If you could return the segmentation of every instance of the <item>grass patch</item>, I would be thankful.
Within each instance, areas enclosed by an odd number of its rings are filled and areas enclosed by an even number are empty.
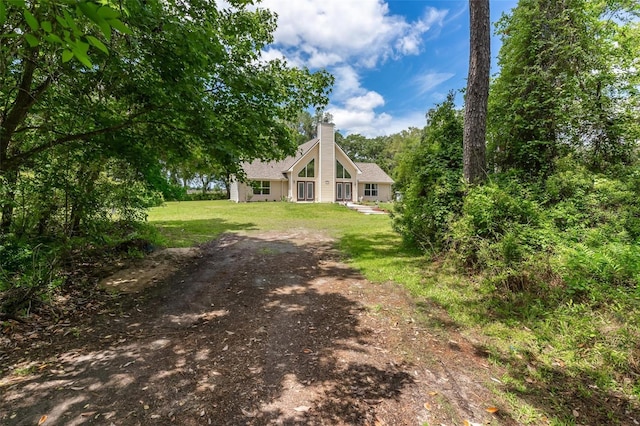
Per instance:
[[[270,203],[234,203],[227,200],[213,201],[170,202],[160,207],[152,208],[149,212],[148,221],[159,228],[165,246],[174,247],[186,247],[214,239],[224,232],[237,232],[257,230],[266,231],[274,230],[279,231],[294,229],[314,229],[324,231],[338,239],[348,233],[355,235],[366,235],[372,230],[380,231],[399,241],[399,237],[391,230],[389,217],[380,215],[363,215],[336,204],[305,204],[274,202]]]
[[[422,322],[443,331],[453,326],[484,347],[490,360],[506,369],[506,373],[493,388],[496,396],[520,424],[634,424],[633,419],[640,421],[638,402],[640,395],[640,300],[628,295],[612,296],[610,304],[564,301],[552,297],[551,288],[537,287],[517,292],[511,292],[487,285],[481,278],[465,276],[452,264],[431,261],[417,251],[404,247],[400,236],[392,230],[390,217],[381,215],[363,215],[336,204],[254,203],[236,204],[226,201],[170,202],[149,212],[149,222],[157,227],[166,246],[184,247],[213,239],[226,232],[308,229],[325,231],[337,240],[337,246],[348,258],[350,263],[373,282],[394,282],[405,286],[415,298]],[[433,303],[445,309],[451,318],[437,324],[427,316]],[[380,307],[372,307],[376,313]]]

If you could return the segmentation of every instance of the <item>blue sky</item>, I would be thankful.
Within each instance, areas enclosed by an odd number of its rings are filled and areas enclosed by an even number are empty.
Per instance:
[[[469,54],[469,18],[468,1],[385,0],[263,0],[258,6],[275,11],[279,15],[274,44],[263,51],[263,58],[283,57],[294,66],[306,66],[313,70],[324,68],[333,74],[336,80],[327,110],[333,115],[336,127],[344,135],[358,133],[370,137],[392,134],[408,128],[425,126],[425,112],[442,100],[450,90],[463,89],[466,84]],[[517,0],[490,0],[492,22],[516,6]],[[499,40],[494,35],[492,44],[493,72],[497,71],[495,60],[499,47]],[[462,105],[462,95],[458,94],[457,103]]]

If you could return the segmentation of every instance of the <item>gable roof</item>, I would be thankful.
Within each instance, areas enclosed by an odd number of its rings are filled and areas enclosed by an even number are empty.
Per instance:
[[[356,165],[362,172],[357,181],[363,182],[384,183],[394,183],[394,180],[389,177],[376,163],[365,163],[357,162]]]
[[[334,143],[335,147],[342,153],[352,166],[356,168],[357,174],[360,175],[362,174],[362,170],[359,168],[357,163],[355,163],[337,143]]]
[[[242,166],[248,179],[255,180],[287,180],[285,173],[319,142],[319,139],[313,139],[298,146],[294,156],[288,157],[282,160],[265,162],[260,160],[256,160],[250,163],[243,163]]]
[[[286,173],[292,169],[305,155],[319,143],[319,139],[317,138],[301,144],[297,149],[295,155],[286,158],[282,160],[265,162],[260,160],[256,160],[250,163],[243,163],[242,166],[249,180],[278,180],[285,181],[288,179]],[[395,182],[375,163],[371,163],[353,162],[346,154],[338,144],[335,144],[336,148],[340,150],[345,156],[358,170],[358,181],[372,183],[387,183],[391,184]]]
[[[294,157],[288,157],[285,161],[289,161],[288,166],[282,171],[292,171],[294,167],[314,146],[320,142],[320,139],[316,138],[302,144],[298,148]]]

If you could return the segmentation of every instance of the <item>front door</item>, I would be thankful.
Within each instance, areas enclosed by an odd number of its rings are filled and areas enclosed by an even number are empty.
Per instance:
[[[297,186],[297,201],[314,201],[314,182],[304,181],[298,181]]]
[[[338,182],[336,185],[336,201],[351,201],[352,195],[352,183],[348,182]]]

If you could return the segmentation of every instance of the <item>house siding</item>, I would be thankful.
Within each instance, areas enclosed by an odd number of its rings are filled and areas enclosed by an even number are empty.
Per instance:
[[[393,200],[392,185],[387,183],[376,183],[378,186],[378,196],[365,196],[365,183],[358,183],[358,189],[359,197],[356,199],[359,201],[377,201],[388,202]]]
[[[338,200],[336,198],[332,201],[354,201],[358,200],[358,194],[359,192],[357,182],[357,178],[359,171],[353,164],[351,160],[340,150],[336,148],[336,160],[334,163],[334,176],[337,172],[336,167],[336,161],[340,162],[344,168],[349,174],[352,178],[340,178],[336,176],[335,181],[334,187],[336,187],[338,182],[345,183],[351,183],[351,200]],[[336,196],[338,195],[336,190]]]
[[[335,202],[335,196],[335,136],[334,125],[329,123],[321,123],[318,127],[318,136],[320,140],[320,163],[317,189],[316,189],[318,201],[323,202]]]
[[[378,165],[371,163],[354,163],[335,142],[334,124],[321,122],[318,126],[318,137],[300,145],[296,154],[279,161],[265,162],[258,160],[243,165],[247,178],[254,180],[271,182],[269,195],[255,195],[250,185],[240,182],[233,182],[231,188],[231,199],[237,202],[260,201],[281,201],[279,200],[315,202],[374,201],[389,201],[393,199],[392,186],[393,181]],[[298,177],[298,173],[312,160],[314,160],[314,177]],[[365,183],[373,183],[378,185],[378,196],[364,196]],[[337,178],[336,160],[340,163],[349,174],[350,178]],[[303,199],[298,199],[298,186],[299,182],[305,182],[305,193]],[[347,183],[351,184],[351,197],[347,199]],[[313,196],[309,197],[311,186],[313,182]],[[343,195],[340,200],[336,199],[339,192]]]
[[[253,188],[250,186],[242,182],[237,182],[231,186],[231,200],[238,202],[261,201],[280,201],[287,198],[288,184],[284,181],[273,181],[269,180],[270,184],[270,194],[253,194]]]
[[[318,145],[312,149],[295,164],[290,175],[290,179],[292,182],[288,192],[289,200],[298,201],[298,193],[297,195],[298,182],[314,182],[314,197],[311,201],[306,199],[302,201],[318,202],[319,198],[318,186],[320,170],[319,169],[320,159],[319,161],[320,151]],[[299,177],[298,175],[302,169],[304,169],[311,160],[314,160],[314,177]]]

